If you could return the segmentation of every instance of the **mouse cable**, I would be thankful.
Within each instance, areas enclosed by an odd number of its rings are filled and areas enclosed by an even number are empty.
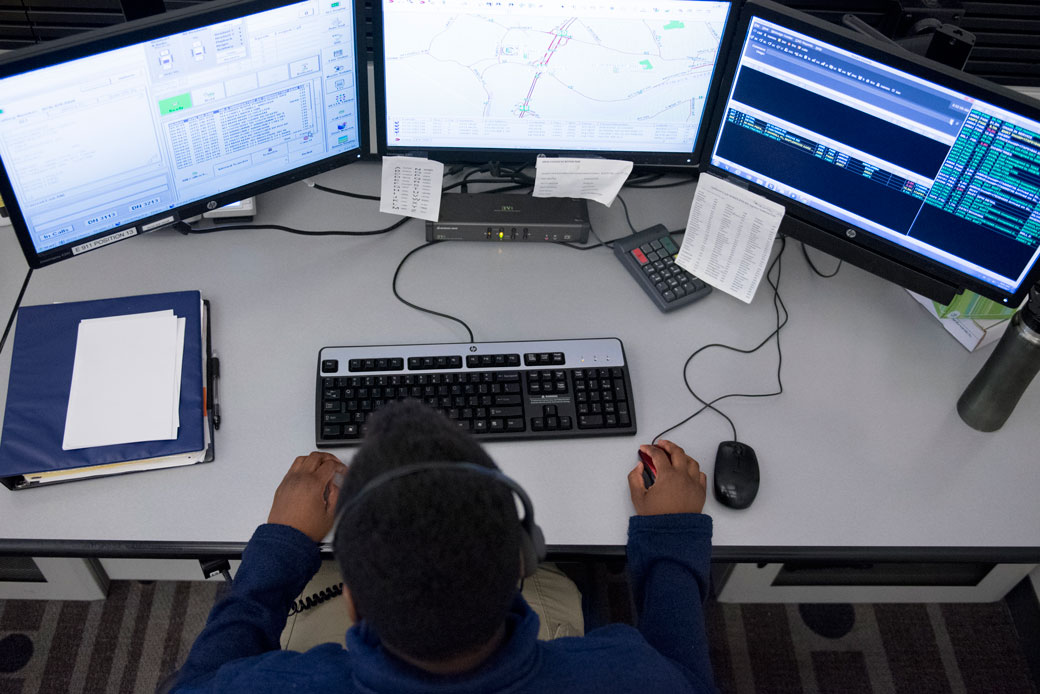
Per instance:
[[[779,252],[767,271],[766,276],[767,281],[773,289],[773,302],[776,315],[776,329],[754,348],[744,349],[718,343],[704,346],[697,350],[688,358],[684,368],[684,382],[688,390],[697,401],[703,404],[707,404],[693,389],[688,379],[687,368],[694,357],[699,353],[710,347],[717,347],[744,354],[750,354],[759,350],[775,337],[778,355],[777,374],[778,389],[774,392],[753,394],[739,394],[740,397],[756,398],[777,396],[783,393],[783,386],[781,377],[782,359],[782,353],[780,341],[780,331],[786,324],[789,318],[789,313],[779,293],[779,285],[782,269],[782,258],[786,245],[786,237],[780,236],[781,247]],[[713,406],[708,407],[724,418],[729,423],[732,430],[734,441],[738,440],[735,424],[729,416]],[[777,270],[775,284],[771,274],[775,266]],[[784,314],[782,322],[780,315],[781,307]]]
[[[839,259],[838,263],[833,272],[827,274],[820,271],[811,258],[809,254],[805,243],[801,243],[801,250],[804,257],[812,271],[817,275],[825,279],[828,279],[836,276],[842,267],[843,261]]]
[[[398,265],[393,276],[392,285],[393,294],[399,301],[410,307],[419,311],[449,319],[462,325],[466,330],[468,334],[470,343],[475,342],[473,333],[469,326],[462,320],[454,316],[419,306],[404,299],[399,293],[396,286],[399,274],[405,263],[412,255],[424,249],[437,244],[442,243],[442,241],[430,241],[413,249],[404,256]]]
[[[173,225],[174,229],[183,234],[188,235],[205,234],[230,230],[271,229],[298,235],[313,236],[370,236],[383,234],[393,231],[414,218],[405,216],[387,227],[375,230],[355,231],[341,231],[337,230],[321,231],[302,230],[280,225],[268,224],[243,224],[223,225],[200,229],[196,229],[186,222],[181,221]]]
[[[706,344],[693,352],[686,360],[683,370],[683,379],[688,391],[703,406],[692,414],[656,435],[652,442],[689,421],[709,408],[724,418],[730,425],[734,441],[738,440],[735,425],[731,418],[713,405],[719,401],[733,397],[761,398],[778,396],[784,392],[781,376],[782,364],[782,353],[780,341],[780,332],[789,320],[789,312],[779,293],[779,285],[782,272],[782,256],[786,247],[786,237],[780,235],[781,248],[766,272],[766,279],[773,290],[773,301],[776,318],[776,328],[757,345],[753,348],[745,349],[719,343]],[[751,354],[762,348],[775,337],[778,355],[777,374],[778,390],[770,393],[733,393],[721,396],[709,402],[701,398],[693,389],[689,381],[687,372],[690,363],[701,352],[713,346],[744,354]],[[772,276],[774,267],[777,271],[775,282]],[[781,321],[781,308],[784,316]]]
[[[34,270],[30,267],[27,272],[19,293],[13,307],[8,321],[0,339],[0,353],[1,353],[14,323],[17,313],[32,275]]]

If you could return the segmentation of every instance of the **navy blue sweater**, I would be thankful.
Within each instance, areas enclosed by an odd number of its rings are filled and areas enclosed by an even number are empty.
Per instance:
[[[638,629],[618,624],[594,630],[584,636],[537,641],[538,617],[518,593],[507,621],[507,638],[503,646],[475,671],[455,676],[432,675],[401,661],[384,649],[364,620],[347,630],[346,645],[327,643],[303,653],[279,650],[279,639],[291,603],[318,569],[320,560],[317,544],[298,531],[285,525],[260,525],[246,547],[242,562],[228,595],[215,605],[183,668],[175,692],[191,692],[391,692],[398,694],[445,692],[556,692],[602,694],[609,692],[714,692],[702,604],[707,595],[711,544],[712,518],[701,514],[631,517],[629,527],[628,562],[639,618]]]

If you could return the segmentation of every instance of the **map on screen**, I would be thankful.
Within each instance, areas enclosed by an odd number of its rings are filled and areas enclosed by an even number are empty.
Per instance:
[[[730,4],[679,0],[652,2],[494,2],[471,0],[402,1],[384,0],[384,52],[387,146],[689,152],[695,144]]]

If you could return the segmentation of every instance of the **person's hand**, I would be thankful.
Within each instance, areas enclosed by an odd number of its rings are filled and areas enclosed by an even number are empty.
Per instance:
[[[682,448],[668,440],[661,440],[655,445],[641,445],[640,450],[650,455],[657,470],[656,480],[649,490],[645,488],[642,475],[644,465],[641,460],[628,475],[631,497],[637,514],[643,516],[682,513],[702,513],[706,497],[707,480],[697,461],[686,454]]]
[[[316,542],[320,542],[331,530],[341,483],[348,468],[330,453],[315,451],[306,456],[297,457],[276,490],[267,523],[288,525],[302,532]]]

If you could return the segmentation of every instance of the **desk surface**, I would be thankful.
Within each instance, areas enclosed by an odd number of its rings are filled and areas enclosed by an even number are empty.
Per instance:
[[[1040,562],[1039,384],[1033,383],[1003,431],[989,435],[971,430],[956,415],[955,401],[991,351],[969,354],[903,290],[846,264],[833,280],[812,274],[795,243],[788,242],[780,291],[792,315],[782,334],[784,395],[768,399],[735,399],[723,408],[736,422],[740,439],[756,447],[762,468],[762,490],[751,509],[733,512],[709,498],[705,511],[715,517],[716,558],[764,559],[792,556],[949,557]],[[0,551],[43,554],[164,555],[240,548],[266,516],[273,493],[293,457],[314,448],[314,376],[319,348],[331,345],[466,341],[458,324],[409,309],[392,297],[391,278],[402,256],[424,242],[423,222],[413,221],[384,236],[307,238],[270,230],[231,231],[190,238],[164,230],[34,272],[24,305],[195,288],[212,301],[213,344],[222,361],[221,400],[223,419],[213,463],[23,491],[0,490]],[[616,549],[625,543],[629,504],[626,475],[636,461],[636,446],[692,412],[696,404],[683,386],[682,367],[692,350],[712,342],[752,347],[772,331],[774,319],[770,288],[764,283],[750,306],[719,292],[674,314],[659,314],[607,248],[580,252],[546,244],[443,243],[411,257],[398,285],[404,297],[466,319],[478,341],[614,336],[622,338],[630,365],[640,434],[635,437],[488,444],[493,459],[528,490],[550,546],[559,549]],[[393,219],[377,212],[377,203],[327,194],[298,183],[260,197],[260,221],[313,229],[377,229]],[[771,346],[749,357],[710,349],[689,365],[690,380],[702,396],[774,390],[777,354]],[[675,230],[684,226],[694,186],[623,192],[637,229],[662,222]],[[707,412],[669,435],[701,462],[710,479],[717,444],[732,435],[722,418]],[[27,267],[10,231],[0,233],[0,300],[6,317]],[[377,165],[357,164],[319,177],[323,185],[377,194]],[[593,227],[606,239],[628,233],[619,203],[608,209],[592,203]],[[11,344],[0,355],[0,395],[5,395]],[[835,262],[810,249],[824,268]],[[335,450],[348,463],[353,448]]]

